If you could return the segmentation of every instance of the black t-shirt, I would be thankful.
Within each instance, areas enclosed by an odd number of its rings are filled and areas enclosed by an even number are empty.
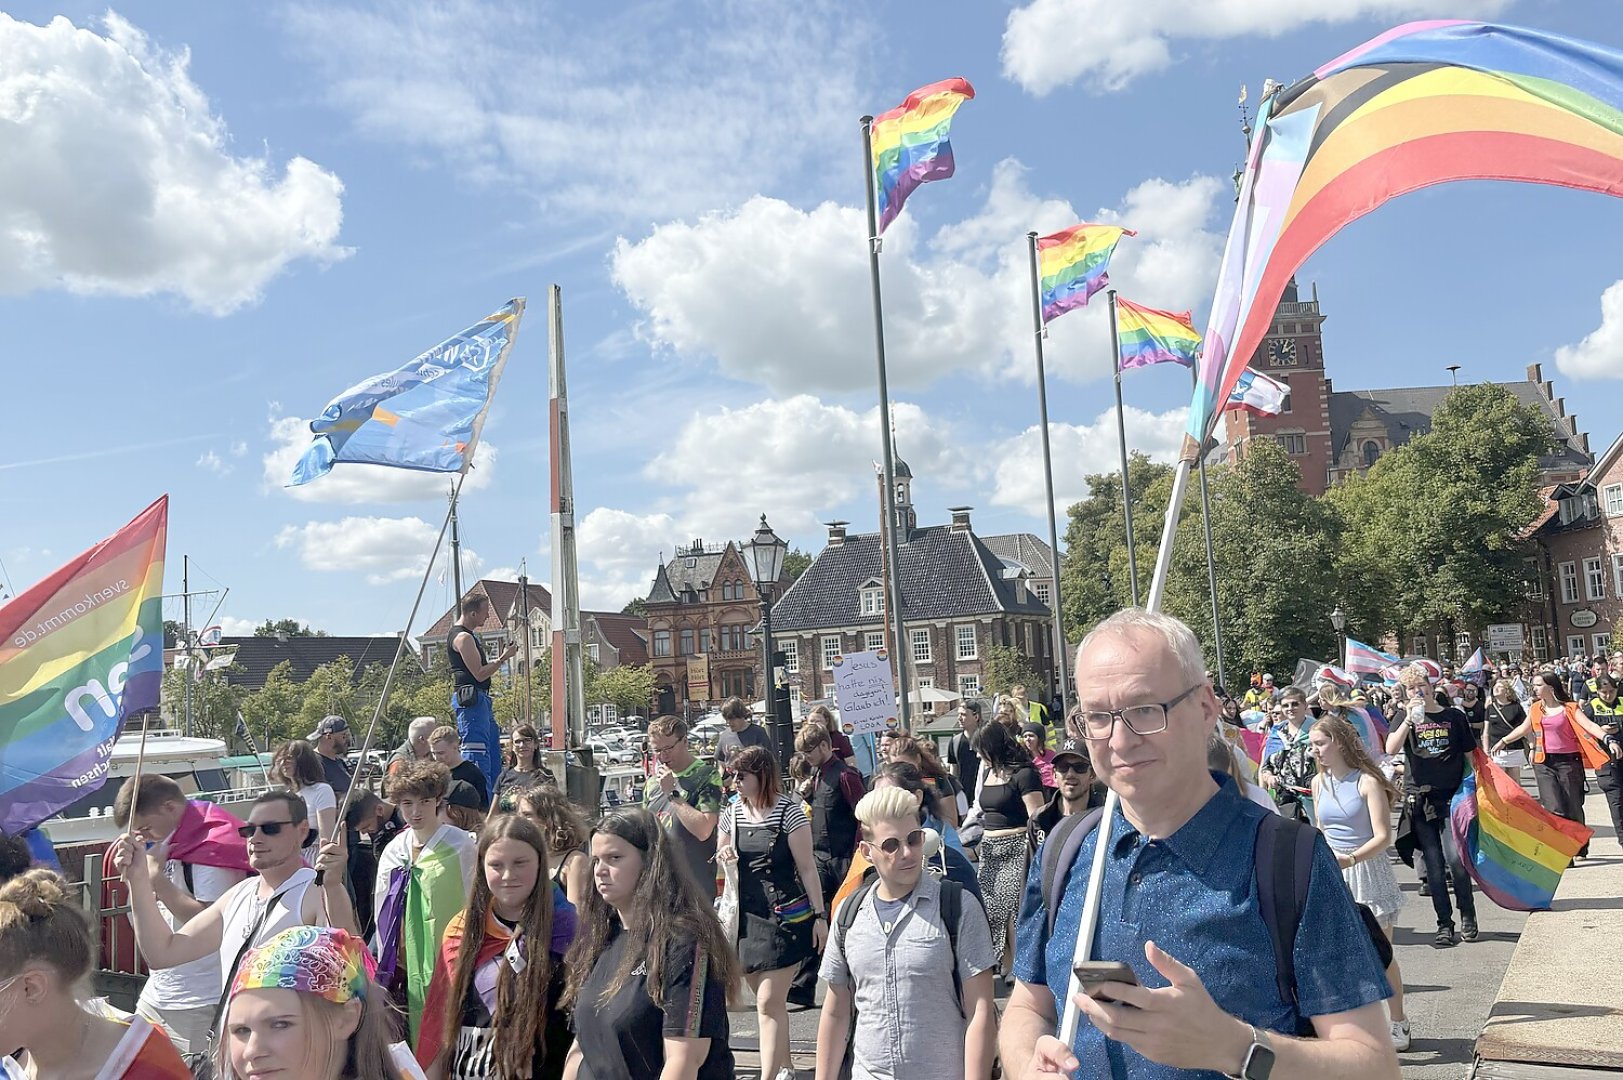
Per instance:
[[[1454,795],[1462,782],[1468,753],[1476,747],[1477,741],[1464,712],[1457,708],[1449,707],[1435,712],[1422,713],[1413,724],[1405,742],[1407,782],[1411,788],[1429,787],[1434,798]]]
[[[469,784],[478,793],[481,812],[488,811],[490,804],[488,784],[483,773],[477,765],[465,759],[450,770],[451,778]]]
[[[1034,767],[1024,766],[1015,771],[1006,783],[993,783],[994,777],[989,777],[981,789],[982,825],[989,830],[1020,828],[1027,824],[1029,815],[1023,800],[1025,794],[1045,794],[1039,775]]]
[[[960,731],[949,743],[948,754],[963,790],[972,797],[976,788],[981,761],[978,755],[973,748],[968,735]]]
[[[754,746],[773,752],[772,738],[765,728],[751,721],[740,731],[734,732],[730,727],[723,730],[717,740],[714,757],[717,765],[725,771],[730,760],[744,748]]]
[[[1525,720],[1525,711],[1520,701],[1513,701],[1507,705],[1493,701],[1486,705],[1486,717],[1489,746],[1505,738],[1511,731]],[[1512,743],[1507,744],[1507,749],[1525,749],[1525,739],[1519,739]]]
[[[341,800],[351,785],[352,775],[346,762],[342,759],[329,758],[324,755],[317,755],[321,757],[325,782],[331,786],[335,794]]]
[[[582,986],[572,1020],[582,1056],[579,1080],[658,1080],[665,1061],[663,1040],[667,1037],[709,1038],[709,1051],[697,1073],[698,1080],[731,1080],[734,1074],[725,988],[715,977],[694,939],[673,941],[667,952],[663,974],[665,1007],[655,1006],[646,989],[646,964],[638,964],[617,993],[605,1002],[601,996],[618,969],[630,941],[625,932],[617,930]]]

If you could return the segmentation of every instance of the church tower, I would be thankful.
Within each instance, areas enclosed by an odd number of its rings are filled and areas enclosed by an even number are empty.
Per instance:
[[[894,499],[896,519],[895,524],[895,534],[899,542],[905,542],[911,538],[911,533],[917,529],[917,518],[911,497],[911,486],[913,475],[910,468],[893,448],[893,472],[895,487]]]
[[[1284,409],[1279,416],[1259,416],[1237,409],[1224,412],[1225,437],[1231,461],[1239,459],[1254,438],[1276,439],[1301,470],[1301,490],[1319,496],[1327,490],[1332,459],[1328,387],[1322,345],[1322,316],[1315,284],[1311,300],[1301,301],[1294,276],[1287,284],[1268,331],[1247,366],[1290,386]]]

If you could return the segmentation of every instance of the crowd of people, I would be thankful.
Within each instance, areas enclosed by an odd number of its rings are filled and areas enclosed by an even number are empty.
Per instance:
[[[72,988],[91,970],[91,935],[70,886],[0,843],[0,1032],[8,1075],[118,1077],[610,1078],[707,1080],[735,1075],[728,1011],[746,984],[754,998],[763,1079],[790,1077],[789,1010],[818,1008],[817,1079],[1067,1075],[1392,1077],[1411,1036],[1391,934],[1403,904],[1390,855],[1419,856],[1443,948],[1478,938],[1474,892],[1447,825],[1447,807],[1478,747],[1512,770],[1530,764],[1546,807],[1579,821],[1588,770],[1618,815],[1618,668],[1502,669],[1481,688],[1426,660],[1405,665],[1391,688],[1366,690],[1333,679],[1307,689],[1262,678],[1235,699],[1214,688],[1193,633],[1173,618],[1129,609],[1096,626],[1078,649],[1078,703],[1063,719],[1021,692],[958,709],[959,732],[944,744],[895,730],[879,740],[879,766],[865,777],[834,714],[819,705],[801,723],[786,764],[740,700],[725,703],[728,730],[711,757],[695,753],[683,718],[658,716],[647,732],[656,764],[640,807],[618,807],[591,823],[560,789],[531,726],[516,726],[496,763],[472,757],[458,725],[415,720],[384,768],[382,796],[356,786],[343,764],[349,730],[336,716],[272,754],[273,788],[240,820],[154,775],[119,790],[108,867],[126,882],[136,945],[150,972],[133,1017],[83,1004]],[[1102,871],[1087,968],[1072,968],[1094,865]],[[480,722],[482,655],[474,648],[454,711]],[[1068,1045],[1056,1037],[1067,1008],[1082,1017]],[[1106,789],[1119,797],[1120,815],[1102,818]]]

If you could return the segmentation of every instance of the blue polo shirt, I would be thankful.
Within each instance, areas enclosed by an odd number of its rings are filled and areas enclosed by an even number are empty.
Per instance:
[[[1144,941],[1153,939],[1163,950],[1195,970],[1218,1005],[1231,1015],[1273,1032],[1292,1033],[1299,1029],[1297,1007],[1279,997],[1272,940],[1260,912],[1256,885],[1255,846],[1259,823],[1269,811],[1242,797],[1229,777],[1213,773],[1220,790],[1183,826],[1167,839],[1147,840],[1118,813],[1111,829],[1094,958],[1130,963],[1142,985],[1158,989],[1169,984],[1144,957]],[[1347,1011],[1392,996],[1389,984],[1331,851],[1321,836],[1315,842],[1309,892],[1294,947],[1294,966],[1301,1016],[1312,1017]],[[1098,832],[1084,839],[1061,894],[1053,937],[1049,937],[1041,896],[1040,858],[1033,859],[1018,924],[1015,976],[1029,985],[1050,987],[1061,1017]],[[1222,1080],[1220,1071],[1179,1069],[1150,1062],[1125,1044],[1107,1041],[1083,1016],[1073,1049],[1082,1064],[1079,1075],[1138,1080],[1189,1077]]]

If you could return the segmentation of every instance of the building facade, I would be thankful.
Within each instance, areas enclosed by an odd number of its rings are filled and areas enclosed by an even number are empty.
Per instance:
[[[1529,652],[1534,659],[1609,653],[1623,617],[1623,437],[1617,437],[1582,480],[1552,485],[1544,490],[1546,511],[1527,532],[1537,548],[1530,570]]]
[[[512,675],[523,676],[529,663],[541,664],[552,639],[550,590],[540,584],[496,579],[479,579],[464,594],[463,603],[476,594],[486,596],[491,602],[483,622],[474,630],[489,656],[500,650],[508,641],[529,642],[510,662]],[[605,670],[623,664],[637,665],[649,663],[646,620],[640,616],[611,612],[581,611],[583,657]],[[425,667],[444,654],[451,625],[457,619],[454,607],[443,613],[418,639]]]

